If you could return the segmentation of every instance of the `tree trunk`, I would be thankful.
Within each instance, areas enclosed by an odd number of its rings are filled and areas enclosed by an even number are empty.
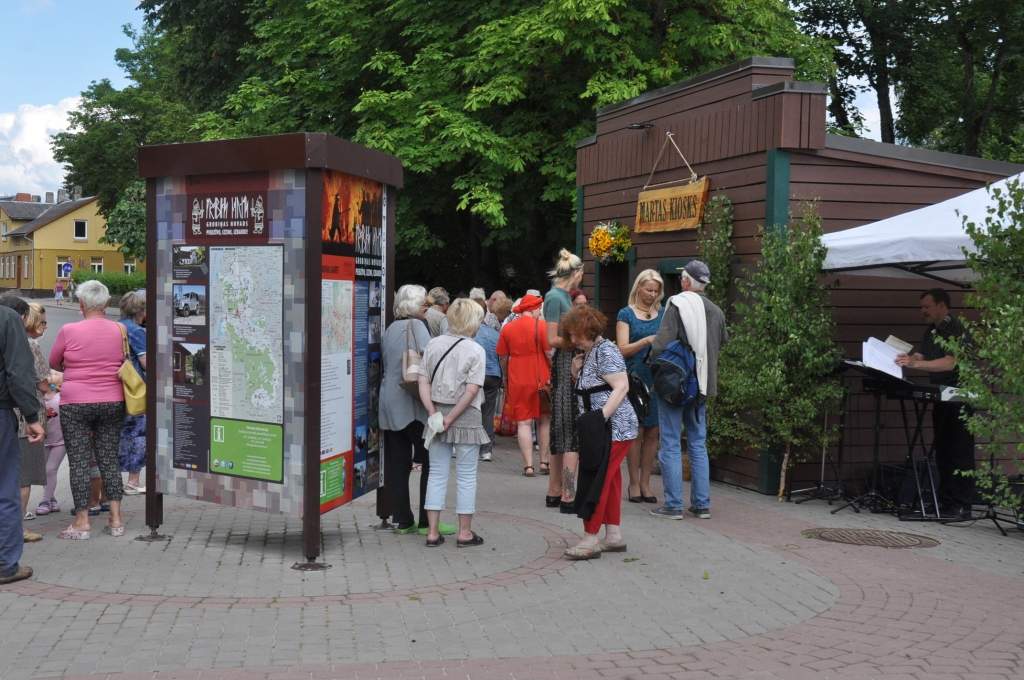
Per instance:
[[[779,502],[784,502],[785,498],[785,492],[787,481],[787,470],[789,465],[791,450],[791,444],[787,442],[780,472],[780,481],[777,498]]]
[[[832,116],[838,129],[852,135],[856,133],[854,129],[848,113],[844,99],[840,91],[837,78],[834,75],[829,77],[830,102],[828,106],[828,111]]]
[[[879,25],[874,15],[874,9],[871,3],[857,3],[858,13],[870,39],[873,70],[868,79],[876,94],[880,118],[880,140],[885,143],[895,143],[894,120],[890,91],[891,81],[889,67],[890,50],[887,34],[890,27]]]
[[[961,108],[963,118],[964,140],[962,153],[968,155],[977,155],[979,140],[975,86],[975,64],[974,47],[971,42],[966,28],[961,25],[957,29],[957,39],[960,49],[963,73]]]

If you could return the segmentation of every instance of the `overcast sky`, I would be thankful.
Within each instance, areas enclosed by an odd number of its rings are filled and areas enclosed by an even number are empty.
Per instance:
[[[67,128],[67,114],[78,105],[80,93],[94,80],[108,78],[119,88],[127,82],[113,60],[116,48],[130,46],[131,42],[122,32],[122,25],[142,26],[142,13],[136,9],[137,0],[0,0],[5,47],[4,62],[0,69],[0,196],[21,192],[40,194],[61,188],[64,169],[52,159],[50,136]],[[878,110],[873,94],[863,94],[857,99],[869,127],[868,136],[877,140]]]

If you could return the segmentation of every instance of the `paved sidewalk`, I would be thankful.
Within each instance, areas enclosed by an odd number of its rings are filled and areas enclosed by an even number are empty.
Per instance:
[[[372,496],[325,516],[325,572],[303,573],[289,568],[301,555],[300,522],[276,516],[166,498],[167,543],[143,543],[129,539],[143,532],[142,498],[127,498],[128,537],[117,540],[99,533],[87,543],[56,540],[68,516],[38,518],[30,524],[47,538],[26,548],[25,563],[37,569],[34,580],[0,588],[0,615],[7,624],[0,640],[0,679],[60,677],[88,680],[268,680],[354,678],[895,678],[1020,678],[1024,674],[1024,533],[1015,529],[1004,539],[989,522],[966,527],[898,523],[892,517],[845,511],[833,516],[821,501],[798,506],[716,484],[713,490],[713,519],[676,522],[650,517],[646,505],[623,503],[623,527],[630,551],[581,564],[559,558],[581,531],[579,520],[542,507],[547,478],[522,478],[518,456],[504,439],[491,463],[482,463],[476,529],[488,542],[480,548],[457,549],[452,540],[439,549],[424,549],[422,537],[376,531]],[[830,527],[889,528],[934,537],[941,545],[926,549],[889,549],[833,544],[802,537],[802,529]]]

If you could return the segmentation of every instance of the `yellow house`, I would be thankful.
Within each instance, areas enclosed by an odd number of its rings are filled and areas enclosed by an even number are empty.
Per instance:
[[[47,203],[31,200],[33,198],[28,194],[19,194],[6,198],[0,198],[0,252],[7,252],[12,241],[7,237],[8,233],[38,218],[46,211],[55,205],[51,202]]]
[[[99,211],[96,197],[87,197],[51,205],[36,218],[7,232],[5,241],[0,241],[0,287],[41,293],[52,291],[58,278],[66,282],[70,277],[69,271],[120,272],[144,271],[142,263],[130,258],[126,259],[114,246],[98,242],[105,233],[107,223]]]

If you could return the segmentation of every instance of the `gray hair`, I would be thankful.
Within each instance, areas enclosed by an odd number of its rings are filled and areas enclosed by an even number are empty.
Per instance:
[[[120,308],[123,316],[133,318],[138,314],[146,309],[146,292],[143,288],[139,290],[131,291],[122,296],[119,303]]]
[[[468,297],[472,300],[477,301],[485,301],[486,297],[485,290],[481,287],[475,287],[470,290]]]
[[[444,306],[450,304],[450,295],[446,289],[442,287],[436,287],[431,289],[427,295],[427,300],[430,304]]]
[[[394,304],[394,313],[396,318],[399,319],[414,317],[421,311],[426,301],[426,290],[423,286],[415,284],[407,284],[400,287],[395,295]]]
[[[706,284],[697,280],[687,272],[683,269],[680,273],[681,277],[681,280],[687,280],[690,284],[690,288],[694,291],[701,291],[705,290]]]
[[[98,310],[105,311],[107,305],[110,299],[110,294],[108,289],[104,284],[97,280],[88,280],[79,285],[75,292],[76,297],[83,306],[85,310]]]

